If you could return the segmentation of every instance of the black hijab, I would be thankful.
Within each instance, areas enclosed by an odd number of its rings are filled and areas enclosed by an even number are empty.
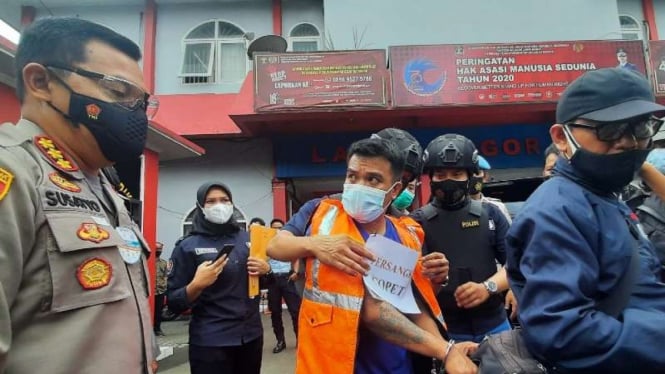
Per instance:
[[[205,199],[211,188],[219,188],[225,192],[232,201],[232,195],[230,190],[225,184],[218,182],[206,182],[200,186],[197,192],[197,204],[195,213],[193,219],[193,228],[189,235],[218,236],[230,236],[238,232],[240,229],[233,215],[228,222],[224,224],[218,224],[208,221],[203,214],[202,208],[205,204]]]

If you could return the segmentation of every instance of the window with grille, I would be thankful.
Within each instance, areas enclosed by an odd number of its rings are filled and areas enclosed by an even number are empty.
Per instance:
[[[321,35],[317,28],[313,25],[308,23],[301,23],[294,27],[289,34],[289,43],[292,51],[297,52],[311,52],[320,50]]]
[[[642,33],[640,25],[636,19],[631,16],[625,15],[620,15],[619,17],[621,29],[621,38],[627,40],[642,40]]]
[[[188,33],[184,40],[184,53],[180,76],[185,84],[215,83],[216,82],[227,83],[242,82],[246,76],[248,65],[248,60],[246,54],[246,41],[243,30],[233,24],[222,21],[209,21],[198,26]]]

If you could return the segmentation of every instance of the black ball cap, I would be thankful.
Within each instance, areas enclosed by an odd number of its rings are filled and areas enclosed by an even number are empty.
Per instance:
[[[560,125],[579,118],[600,122],[616,122],[638,117],[665,110],[665,106],[657,104],[649,82],[639,73],[631,70],[620,68],[604,68],[585,73],[570,84],[562,94],[558,102],[556,112],[556,120]]]

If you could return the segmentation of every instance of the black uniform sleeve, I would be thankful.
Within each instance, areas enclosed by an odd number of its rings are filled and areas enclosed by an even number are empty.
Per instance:
[[[483,203],[484,208],[489,210],[488,213],[489,218],[494,224],[494,230],[489,232],[494,236],[492,243],[493,242],[495,257],[500,264],[505,265],[506,257],[506,245],[505,243],[506,237],[510,224],[499,208],[493,204],[489,203]]]
[[[187,300],[186,287],[189,283],[193,279],[197,269],[196,262],[192,259],[191,254],[185,250],[186,242],[183,241],[178,244],[173,251],[170,261],[170,269],[168,277],[168,282],[167,299],[169,309],[176,313],[182,313],[191,307]]]
[[[421,246],[421,256],[425,256],[431,253],[428,248],[428,237],[427,230],[425,230],[426,220],[424,213],[421,208],[409,213],[409,218],[410,217],[420,224],[424,231],[425,239]]]

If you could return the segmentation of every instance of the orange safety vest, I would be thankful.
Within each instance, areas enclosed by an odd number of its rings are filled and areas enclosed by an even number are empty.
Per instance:
[[[308,258],[306,262],[305,285],[299,317],[298,345],[297,352],[296,373],[308,374],[313,373],[352,374],[354,370],[360,315],[365,290],[362,277],[354,277],[332,267],[321,263],[315,258]],[[311,226],[311,235],[328,235],[345,234],[360,242],[364,241],[352,218],[344,210],[340,200],[325,199],[321,201],[312,217]],[[413,219],[405,217],[398,219],[388,217],[395,227],[403,245],[420,252],[424,234],[421,228]],[[430,281],[422,275],[422,267],[419,260],[413,273],[413,283],[429,308],[428,312],[443,325],[443,318]]]

